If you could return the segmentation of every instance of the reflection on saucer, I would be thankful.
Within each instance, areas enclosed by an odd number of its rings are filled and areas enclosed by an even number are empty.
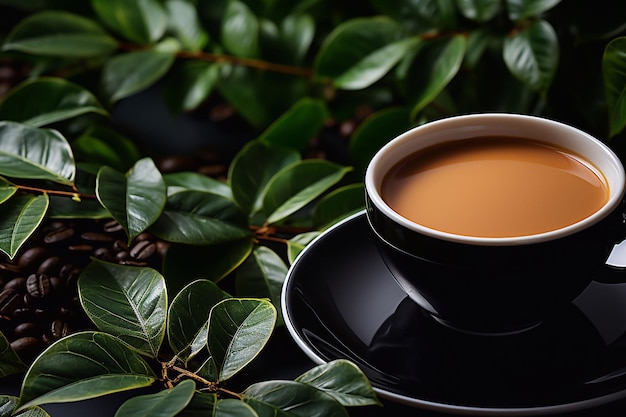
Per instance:
[[[378,255],[363,213],[359,213],[327,231],[306,248],[291,268],[283,289],[283,312],[289,332],[303,351],[316,362],[321,363],[339,358],[350,359],[363,369],[381,396],[419,407],[473,414],[524,415],[575,411],[626,397],[626,285],[593,284],[571,305],[527,332],[504,336],[484,336],[467,334],[445,327],[433,319],[403,293]]]

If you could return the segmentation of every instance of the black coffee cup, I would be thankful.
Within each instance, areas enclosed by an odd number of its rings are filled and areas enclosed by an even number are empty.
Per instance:
[[[554,311],[571,302],[594,279],[626,281],[623,273],[605,274],[607,259],[615,244],[626,237],[624,222],[624,196],[626,189],[626,178],[621,160],[605,144],[579,129],[556,121],[526,115],[492,113],[457,116],[431,122],[415,128],[395,138],[377,152],[368,166],[365,179],[367,218],[383,259],[399,284],[413,300],[440,322],[465,331],[479,333],[510,333],[533,327]],[[434,145],[455,141],[491,136],[496,137],[518,137],[566,149],[582,157],[600,171],[608,184],[608,198],[599,210],[576,223],[545,232],[511,237],[494,237],[470,236],[440,231],[410,220],[391,208],[380,194],[383,178],[394,165],[409,155]]]

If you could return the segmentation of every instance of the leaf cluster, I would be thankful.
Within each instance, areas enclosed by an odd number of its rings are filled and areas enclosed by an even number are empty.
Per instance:
[[[237,415],[255,417],[269,414],[291,416],[328,415],[347,416],[345,406],[377,405],[378,401],[365,375],[349,361],[339,360],[313,368],[292,381],[273,381],[257,382],[239,393],[229,389],[226,383],[257,356],[269,339],[277,319],[276,309],[268,299],[233,298],[211,281],[203,279],[188,284],[169,302],[164,276],[148,267],[128,267],[95,260],[79,277],[78,288],[81,304],[98,330],[75,333],[60,340],[49,347],[30,366],[24,378],[19,398],[0,396],[0,416],[42,416],[47,415],[38,405],[78,401],[123,391],[151,387],[151,393],[133,396],[119,407],[115,416],[179,416],[205,414],[216,416]]]

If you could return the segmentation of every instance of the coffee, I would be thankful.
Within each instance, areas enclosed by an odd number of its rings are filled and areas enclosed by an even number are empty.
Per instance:
[[[394,166],[384,177],[381,190],[382,197],[393,210],[409,220],[435,230],[460,235],[492,238],[526,236],[556,230],[578,222],[599,210],[609,199],[609,189],[606,179],[592,164],[573,152],[537,141],[513,137],[476,137],[432,146],[408,156]]]

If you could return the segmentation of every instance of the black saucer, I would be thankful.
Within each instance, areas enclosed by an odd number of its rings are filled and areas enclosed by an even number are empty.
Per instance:
[[[302,252],[291,268],[283,287],[282,308],[288,330],[295,341],[308,357],[319,364],[340,358],[349,359],[361,367],[380,396],[409,405],[443,412],[482,415],[535,415],[575,411],[610,403],[626,396],[626,285],[592,283],[570,307],[548,318],[538,326],[523,333],[503,336],[470,335],[446,327],[438,323],[408,298],[396,283],[379,256],[365,218],[362,211],[323,233]]]

